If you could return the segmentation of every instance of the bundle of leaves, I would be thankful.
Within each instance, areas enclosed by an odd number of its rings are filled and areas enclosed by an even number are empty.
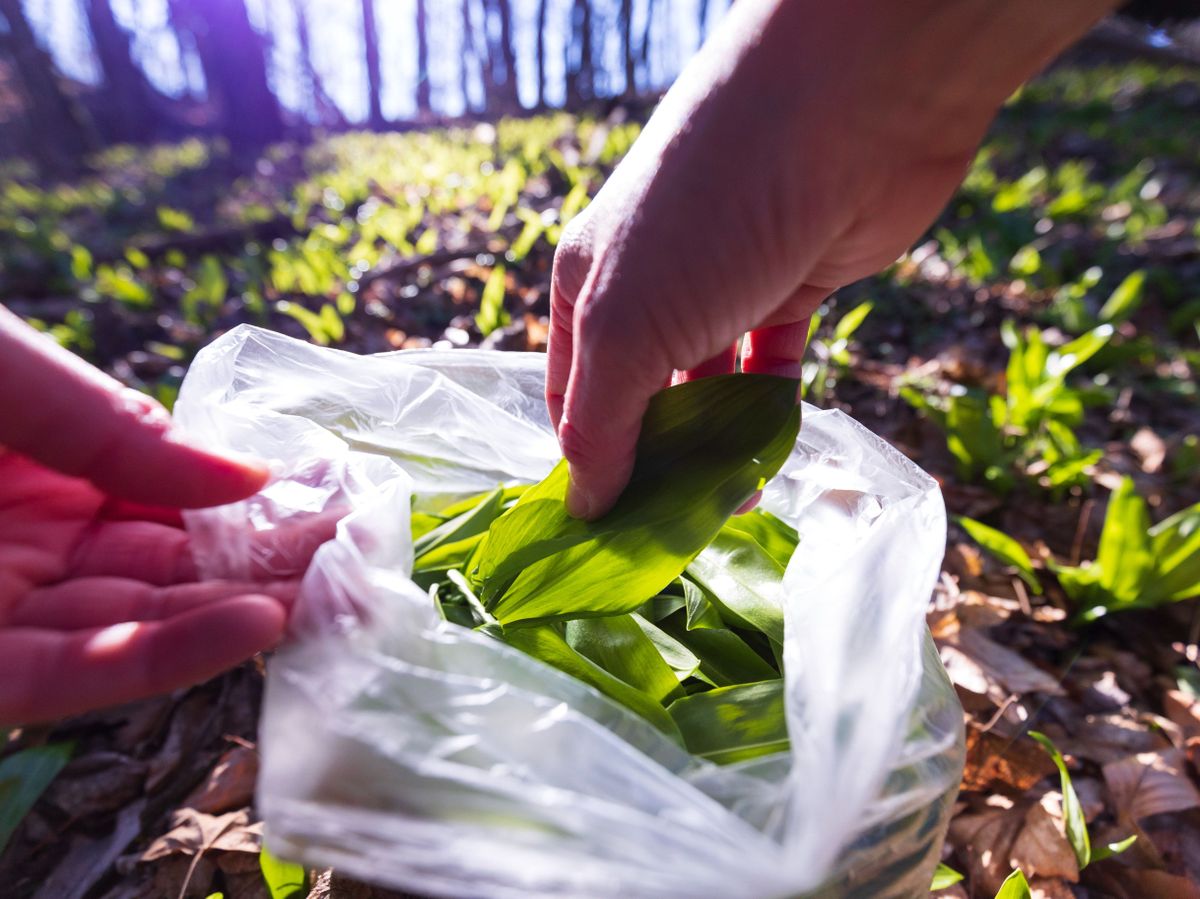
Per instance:
[[[781,669],[783,633],[782,576],[798,540],[796,530],[764,510],[733,515],[782,465],[794,446],[800,422],[796,381],[773,376],[740,374],[704,379],[663,390],[653,399],[644,420],[631,483],[612,510],[594,523],[571,518],[564,506],[569,474],[564,460],[536,486],[502,486],[434,513],[413,513],[414,576],[449,623],[480,630],[580,680],[639,715],[694,753],[725,764],[787,749]]]

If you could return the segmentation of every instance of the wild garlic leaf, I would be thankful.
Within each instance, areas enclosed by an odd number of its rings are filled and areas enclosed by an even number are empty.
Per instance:
[[[727,525],[687,568],[687,574],[705,589],[727,624],[760,631],[779,644],[783,642],[784,624],[781,585],[784,569],[750,534]]]
[[[701,661],[697,676],[717,686],[725,686],[748,683],[777,678],[780,674],[738,635],[731,630],[722,628],[704,628],[688,629],[683,614],[676,613],[660,622],[659,628],[683,645]]]
[[[414,549],[418,566],[423,556],[444,545],[465,540],[484,533],[495,519],[501,514],[503,499],[503,488],[497,488],[484,496],[481,501],[426,533],[415,542]]]
[[[799,535],[795,529],[774,515],[759,507],[745,514],[736,516],[727,522],[723,530],[742,532],[756,541],[763,550],[775,560],[781,568],[786,568],[799,542]]]
[[[670,584],[719,531],[731,514],[781,467],[793,447],[800,422],[796,381],[775,376],[738,374],[696,380],[661,391],[652,400],[643,422],[632,480],[612,511],[594,523],[569,518],[564,502],[568,479],[565,461],[493,524],[478,552],[472,576],[485,603],[503,626],[526,626],[548,621],[612,615],[632,611]]]
[[[614,676],[660,702],[679,691],[679,681],[675,673],[668,665],[653,642],[630,614],[597,618],[585,618],[568,622],[565,626],[565,640],[572,648]]]
[[[700,665],[700,659],[685,646],[654,624],[637,614],[632,614],[632,618],[642,630],[652,643],[665,663],[671,668],[680,683],[695,675]]]
[[[934,873],[932,884],[930,890],[934,891],[946,889],[963,880],[963,875],[943,863],[939,863]]]
[[[1018,869],[1012,872],[1002,884],[1000,889],[994,899],[1031,899],[1032,895],[1029,885],[1022,871]]]
[[[699,628],[720,629],[726,627],[715,599],[709,591],[694,580],[684,575],[680,579],[683,588],[688,630]]]
[[[678,726],[686,747],[690,752],[720,764],[726,764],[786,750],[789,744],[784,705],[784,685],[782,680],[775,680],[721,688],[678,699],[667,708]]]
[[[4,849],[9,839],[27,813],[69,760],[73,750],[73,743],[58,743],[28,748],[0,760],[0,853]]]
[[[615,676],[572,647],[553,625],[509,629],[503,632],[492,631],[493,636],[548,665],[556,668],[592,687],[616,702],[644,718],[661,731],[682,743],[677,726],[659,701]]]
[[[1075,854],[1079,869],[1084,870],[1092,859],[1092,851],[1086,820],[1081,803],[1073,786],[1069,772],[1062,754],[1050,739],[1040,732],[1030,730],[1029,735],[1038,742],[1052,759],[1060,774],[1060,786],[1062,794],[1062,809],[1066,836]]]

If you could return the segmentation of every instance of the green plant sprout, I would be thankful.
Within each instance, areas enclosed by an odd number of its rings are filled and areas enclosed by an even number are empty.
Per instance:
[[[1132,479],[1125,477],[1111,495],[1095,559],[1080,566],[1065,566],[1053,563],[1051,567],[1067,595],[1082,608],[1080,616],[1084,621],[1093,620],[1111,612],[1140,608],[1151,608],[1200,596],[1200,502],[1188,507],[1151,527],[1147,502],[1137,493]]]
[[[850,368],[851,359],[849,351],[850,340],[874,307],[873,302],[867,301],[854,307],[844,314],[836,325],[831,339],[818,338],[816,334],[823,318],[820,312],[814,313],[809,323],[808,342],[813,358],[802,365],[802,390],[806,397],[810,394],[815,403],[823,403],[828,393]]]
[[[945,432],[947,444],[963,480],[981,481],[1003,495],[1015,485],[1015,472],[1056,493],[1070,487],[1087,483],[1087,470],[1101,458],[1101,451],[1084,449],[1073,430],[1082,421],[1085,402],[1092,395],[1067,385],[1066,377],[1108,343],[1114,328],[1105,324],[1060,347],[1052,348],[1041,331],[1029,327],[1022,336],[1009,321],[1002,328],[1002,338],[1011,351],[1006,371],[1006,390],[999,395],[954,385],[944,396],[902,385],[900,395],[915,408],[927,414]]]
[[[1108,858],[1125,851],[1138,839],[1136,834],[1122,840],[1097,848],[1092,846],[1082,805],[1072,783],[1069,771],[1061,753],[1050,739],[1040,732],[1030,731],[1029,736],[1039,743],[1053,761],[1059,773],[1063,820],[1066,838],[1072,848],[1079,870],[1083,871],[1091,863]],[[1005,881],[994,899],[1018,899],[1032,895],[1023,873],[1019,869],[1012,872]],[[940,863],[936,869],[931,890],[945,889],[964,879],[960,873]]]
[[[1200,596],[1200,503],[1193,504],[1151,527],[1147,502],[1137,494],[1133,481],[1126,476],[1111,494],[1095,559],[1076,566],[1064,565],[1051,558],[1046,562],[1069,598],[1080,608],[1079,620],[1092,621],[1111,612],[1155,607]],[[956,521],[985,549],[1002,562],[1013,567],[1037,594],[1042,590],[1029,556],[1016,540],[983,523],[961,516]]]

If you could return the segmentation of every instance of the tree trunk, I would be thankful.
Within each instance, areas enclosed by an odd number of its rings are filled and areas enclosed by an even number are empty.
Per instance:
[[[624,93],[627,97],[636,94],[635,59],[632,38],[632,0],[621,0],[620,12],[625,85],[624,84]]]
[[[40,48],[25,16],[21,0],[0,0],[0,14],[8,25],[8,45],[27,100],[26,111],[38,166],[46,176],[65,177],[76,173],[83,168],[85,155],[98,148],[98,141],[90,121],[79,103],[64,92],[49,56]]]
[[[375,15],[374,0],[362,0],[361,6],[362,10],[365,61],[366,65],[369,109],[367,123],[369,128],[378,131],[383,130],[386,125],[381,108],[381,71],[378,32]]]
[[[537,16],[537,42],[536,46],[537,68],[537,107],[542,109],[545,105],[545,33],[547,13],[547,0],[539,0]]]
[[[470,12],[471,0],[462,0],[461,11],[461,18],[462,38],[460,52],[459,78],[463,96],[464,110],[468,112],[472,109],[470,98],[470,68],[473,60],[478,66],[479,56],[475,39],[475,33]]]
[[[656,4],[655,0],[647,0],[646,18],[639,47],[639,63],[642,73],[643,84],[649,85],[651,80],[649,61],[650,48],[652,33],[652,26],[654,19]]]
[[[579,48],[579,57],[576,65],[571,65],[569,57],[566,64],[567,80],[567,104],[572,107],[578,107],[585,99],[591,99],[594,95],[592,47],[592,25],[590,0],[575,0],[571,16],[571,35],[567,45],[566,54],[570,54],[572,45],[577,43]]]
[[[103,73],[105,94],[106,136],[111,140],[123,142],[148,142],[157,138],[157,92],[152,88],[141,69],[132,59],[129,34],[117,23],[108,0],[85,0],[85,10],[95,47],[97,60]]]
[[[426,0],[416,0],[417,71],[416,102],[418,116],[429,115],[431,108],[431,89],[429,77],[429,52],[427,7]]]
[[[265,41],[252,26],[243,0],[207,0],[202,5],[190,0],[169,0],[173,20],[192,36],[205,78],[209,98],[217,107],[222,132],[228,139],[235,155],[247,156],[284,137],[282,110],[268,83]]]
[[[301,67],[318,127],[340,129],[345,128],[347,124],[344,116],[326,92],[322,80],[316,71],[312,58],[311,43],[304,0],[292,0],[296,18],[298,43]]]
[[[509,110],[517,109],[520,105],[517,84],[515,53],[513,41],[512,14],[510,0],[496,0],[496,7],[499,13],[501,30],[500,39],[500,51],[504,66],[504,87],[501,93],[502,105]]]

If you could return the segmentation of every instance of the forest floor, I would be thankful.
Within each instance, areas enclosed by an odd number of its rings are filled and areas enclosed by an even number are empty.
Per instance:
[[[991,897],[1014,866],[1022,868],[1041,897],[1200,898],[1200,609],[1194,601],[1156,603],[1079,621],[1104,593],[1075,590],[1054,568],[1098,558],[1109,498],[1128,475],[1155,523],[1200,501],[1200,156],[1200,74],[1139,64],[1057,67],[1006,105],[957,197],[918,246],[884,274],[840,291],[825,307],[806,374],[810,401],[844,409],[939,479],[951,516],[968,516],[1011,536],[1030,561],[985,534],[997,557],[954,522],[928,621],[965,710],[968,760],[943,859],[966,878],[940,895]],[[44,185],[17,162],[0,169],[0,301],[94,363],[170,405],[191,357],[217,335],[244,321],[355,352],[437,346],[540,350],[546,345],[550,264],[560,228],[596,191],[638,132],[638,123],[561,114],[452,132],[338,136],[308,147],[282,146],[241,167],[200,141],[148,151],[113,149],[75,185]],[[262,835],[253,800],[263,665],[259,660],[190,690],[11,734],[1,752],[71,741],[73,757],[20,825],[0,859],[5,896],[267,896],[258,861]],[[1068,837],[1059,773],[1029,730],[1044,732],[1065,755],[1095,849],[1137,835],[1129,848],[1083,869]],[[1053,349],[1090,333],[1097,351],[1065,379],[1055,379]],[[394,893],[313,871],[312,896],[384,897]],[[1008,358],[1023,351],[1045,391],[1021,399]]]

